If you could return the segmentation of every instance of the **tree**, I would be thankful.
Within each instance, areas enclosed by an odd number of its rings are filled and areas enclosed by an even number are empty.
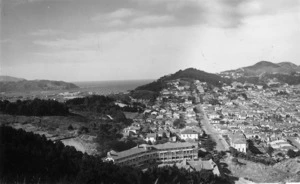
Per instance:
[[[208,101],[210,102],[209,103],[212,105],[220,105],[221,103],[216,99],[212,99]]]
[[[273,151],[274,153],[274,149],[269,145],[266,150],[266,154],[267,152],[271,158]]]
[[[231,154],[233,157],[237,157],[238,156],[238,152],[235,148],[231,147],[229,149]]]
[[[208,135],[208,138],[203,141],[202,142],[201,144],[203,148],[204,148],[208,151],[213,151],[216,145],[216,144],[215,140],[214,142],[210,135]]]
[[[290,149],[287,151],[287,155],[291,158],[295,158],[297,155],[298,154],[294,151]]]
[[[73,126],[70,124],[68,127],[69,132],[70,131],[74,130]]]
[[[248,100],[248,98],[246,94],[244,93],[241,94],[244,99],[247,100]]]
[[[83,126],[81,126],[78,131],[79,134],[84,134],[89,132],[89,129],[87,127]]]
[[[177,119],[173,122],[173,126],[178,128],[181,129],[185,127],[185,121],[184,120],[180,118],[181,119]]]

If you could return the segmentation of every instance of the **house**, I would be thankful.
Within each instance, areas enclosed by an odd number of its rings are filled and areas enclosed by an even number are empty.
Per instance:
[[[199,138],[199,132],[196,131],[192,129],[187,129],[183,131],[180,133],[180,138],[183,140],[191,139],[194,140],[198,140]]]
[[[165,130],[159,130],[157,134],[158,137],[164,137],[164,136],[169,138],[170,136],[170,132]]]
[[[157,134],[155,133],[148,133],[146,136],[145,140],[146,142],[150,141],[151,143],[155,143],[157,138]]]
[[[179,119],[180,118],[180,114],[176,112],[173,113],[173,118],[175,119]]]
[[[279,149],[281,150],[288,151],[290,149],[296,151],[298,151],[298,149],[293,146],[288,142],[282,139],[280,140],[275,140],[277,141],[270,142],[271,147],[275,149]]]
[[[125,135],[129,135],[129,133],[131,133],[138,134],[140,130],[140,127],[130,126],[131,127],[124,128],[123,132],[124,132]]]
[[[213,159],[207,160],[199,160],[193,161],[184,159],[182,162],[178,163],[177,163],[174,165],[180,169],[182,168],[191,172],[192,171],[198,171],[198,172],[202,170],[206,170],[210,171],[215,175],[220,176],[220,173],[218,167],[216,163],[211,160]],[[157,167],[163,167],[167,165],[172,166],[175,164],[161,164]]]
[[[219,118],[215,118],[211,120],[213,122],[211,123],[218,124],[219,124],[221,119]]]
[[[230,145],[232,147],[241,152],[242,152],[246,153],[247,145],[246,139],[244,135],[241,133],[238,132],[234,134],[231,134],[227,137],[229,137]]]
[[[247,114],[245,113],[240,113],[239,115],[238,113],[238,118],[241,120],[245,120],[247,118]]]
[[[220,118],[220,115],[214,112],[208,114],[208,118],[211,119]]]

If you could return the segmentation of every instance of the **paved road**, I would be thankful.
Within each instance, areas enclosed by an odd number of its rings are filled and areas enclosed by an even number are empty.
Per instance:
[[[209,123],[209,121],[205,112],[200,104],[196,105],[200,108],[204,115],[202,120],[201,121],[202,127],[206,133],[206,134],[211,135],[211,136],[215,141],[217,145],[216,146],[216,150],[220,151],[224,151],[229,150],[229,146],[225,140],[219,132],[215,130],[213,126]]]

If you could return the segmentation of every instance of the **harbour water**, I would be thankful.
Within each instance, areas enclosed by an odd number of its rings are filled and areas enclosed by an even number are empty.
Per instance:
[[[155,80],[125,80],[119,81],[96,81],[76,82],[72,82],[79,87],[80,87],[80,89],[76,89],[76,91],[87,92],[92,92],[97,94],[101,94],[105,95],[113,93],[127,92],[136,88],[137,87],[151,82]]]

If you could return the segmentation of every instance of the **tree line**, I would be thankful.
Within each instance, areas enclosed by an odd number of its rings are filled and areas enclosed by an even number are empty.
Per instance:
[[[254,162],[259,163],[261,163],[265,165],[273,165],[278,162],[275,161],[277,160],[271,159],[273,158],[263,157],[259,157],[246,153],[248,154],[246,154],[242,152],[237,151],[235,148],[231,147],[230,148],[230,152],[233,157],[237,157],[240,158]]]
[[[0,133],[1,137],[0,142],[0,182],[3,183],[87,183],[91,184],[98,183],[120,183],[124,184],[143,183],[147,184],[160,183],[228,183],[226,179],[214,175],[209,171],[188,171],[184,169],[180,169],[174,166],[162,167],[163,168],[152,167],[144,172],[137,168],[126,166],[121,167],[110,162],[103,162],[99,156],[92,156],[76,151],[74,147],[65,146],[60,142],[53,142],[45,138],[47,137],[26,132],[23,130],[16,130],[10,127],[0,126]]]
[[[37,99],[37,98],[33,100],[23,100],[25,101],[18,100],[15,102],[10,102],[6,100],[2,101],[0,101],[0,112],[13,115],[37,116],[64,116],[69,114],[69,110],[67,106],[63,103],[53,100],[45,100]]]
[[[91,96],[86,96],[88,97],[69,99],[71,100],[66,101],[66,105],[71,109],[81,111],[87,111],[99,113],[103,115],[109,115],[117,122],[123,122],[127,123],[129,121],[126,117],[123,112],[124,109],[115,104],[115,99],[112,98],[107,96],[99,95],[93,95]]]

